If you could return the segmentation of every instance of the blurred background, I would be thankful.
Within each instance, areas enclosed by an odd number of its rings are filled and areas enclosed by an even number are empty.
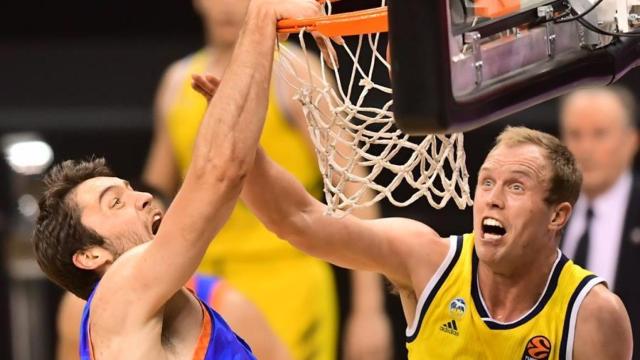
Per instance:
[[[138,179],[148,150],[152,127],[152,101],[160,76],[168,64],[198,49],[203,42],[200,22],[189,1],[88,1],[71,0],[60,2],[34,0],[27,2],[5,1],[0,7],[0,144],[3,155],[0,159],[0,359],[30,360],[53,359],[55,336],[55,310],[62,292],[46,280],[32,258],[29,239],[37,210],[41,173],[52,163],[66,159],[104,156],[120,178]],[[551,101],[466,134],[467,165],[474,185],[476,172],[497,134],[507,124],[520,124],[557,134],[557,101]],[[427,222],[443,235],[460,233],[471,228],[471,210],[461,211],[451,205],[440,211],[433,210],[423,201],[406,208],[395,208],[387,204],[381,205],[384,216],[402,216]],[[400,358],[404,350],[404,322],[397,297],[388,295],[387,306],[394,322],[396,342],[396,358]],[[344,273],[337,269],[343,312],[348,311],[348,288]],[[622,81],[640,95],[640,72],[633,71]],[[640,169],[636,158],[635,169]]]

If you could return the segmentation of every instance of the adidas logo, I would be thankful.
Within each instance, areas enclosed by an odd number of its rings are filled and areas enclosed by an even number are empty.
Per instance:
[[[456,336],[460,335],[459,334],[456,322],[455,320],[452,320],[440,326],[440,330],[446,333]]]

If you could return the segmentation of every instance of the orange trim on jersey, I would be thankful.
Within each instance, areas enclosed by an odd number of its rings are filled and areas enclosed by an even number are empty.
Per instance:
[[[203,303],[198,299],[203,315],[203,321],[201,330],[193,357],[193,360],[201,360],[205,358],[209,345],[210,340],[212,335],[212,322],[208,312],[205,308]],[[197,300],[197,296],[193,295]]]
[[[190,290],[195,294],[196,278],[195,276],[192,276],[185,285],[186,288]]]

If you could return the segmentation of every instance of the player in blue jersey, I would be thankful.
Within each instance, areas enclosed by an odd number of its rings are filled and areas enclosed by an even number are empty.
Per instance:
[[[217,277],[200,274],[195,274],[188,282],[186,286],[221,315],[237,334],[247,341],[256,357],[261,360],[287,360],[292,359],[284,344],[269,326],[266,319],[255,305],[225,281]],[[69,360],[80,359],[79,346],[79,332],[85,301],[68,292],[63,297],[58,308],[56,358],[58,360]]]
[[[320,4],[313,0],[255,0],[250,3],[244,25],[229,66],[205,115],[194,146],[193,159],[182,186],[165,215],[151,203],[151,194],[134,191],[125,180],[114,177],[101,159],[82,162],[67,161],[54,167],[45,179],[46,190],[40,202],[40,212],[34,234],[34,247],[39,265],[52,280],[86,301],[81,341],[84,359],[255,359],[248,347],[233,333],[220,316],[183,286],[194,272],[211,240],[227,219],[237,200],[247,174],[252,167],[266,111],[276,35],[276,23],[278,19],[314,16],[320,14]]]

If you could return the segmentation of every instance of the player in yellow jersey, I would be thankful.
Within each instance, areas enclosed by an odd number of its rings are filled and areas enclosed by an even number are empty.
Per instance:
[[[243,197],[266,226],[305,252],[344,267],[380,272],[389,278],[399,292],[407,322],[407,345],[410,359],[420,360],[431,359],[610,359],[629,360],[632,352],[631,330],[628,315],[620,299],[609,291],[601,279],[567,260],[558,249],[559,236],[570,215],[580,189],[581,175],[567,149],[553,136],[525,128],[508,128],[500,136],[481,168],[475,194],[473,232],[465,236],[443,238],[425,224],[402,218],[365,220],[350,216],[336,218],[325,215],[325,206],[309,195],[297,181],[259,150],[243,191]]]
[[[230,219],[207,252],[199,268],[199,272],[220,276],[245,295],[262,310],[274,330],[288,346],[295,359],[332,360],[336,359],[337,309],[333,275],[328,264],[303,254],[267,230],[241,201],[235,208]],[[143,177],[143,181],[169,197],[173,196],[191,161],[193,143],[207,104],[191,87],[191,74],[205,72],[220,78],[227,66],[240,29],[248,0],[194,0],[194,7],[204,21],[206,46],[201,50],[173,64],[167,71],[159,87],[156,99],[154,139]],[[306,136],[306,126],[301,109],[293,98],[294,93],[280,77],[275,66],[264,130],[261,139],[261,145],[274,160],[294,174],[307,190],[316,195],[321,195],[322,181],[310,140]],[[356,273],[353,277],[355,283],[352,314],[347,323],[347,359],[390,359],[390,326],[384,310],[382,282],[377,274]],[[375,217],[375,209],[372,214],[357,214],[366,217]]]

